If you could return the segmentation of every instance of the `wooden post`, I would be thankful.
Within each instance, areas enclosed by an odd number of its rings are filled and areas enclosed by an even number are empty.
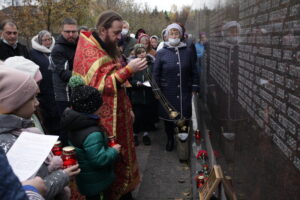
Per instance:
[[[202,188],[201,187],[200,194],[200,200],[209,200],[211,197],[214,191],[216,191],[219,185],[223,178],[223,174],[219,165],[214,165],[212,170],[208,178],[208,179]]]
[[[237,200],[236,194],[233,189],[232,180],[230,176],[225,176],[225,179],[222,180],[222,182],[224,186],[226,196],[231,200]]]
[[[231,177],[227,176],[224,178],[222,170],[220,166],[218,165],[214,165],[212,170],[208,178],[208,179],[200,190],[199,197],[200,195],[200,200],[209,200],[213,194],[214,192],[218,190],[218,186],[223,185],[224,187],[225,193],[227,197],[231,200],[237,200],[237,198],[235,193],[233,190],[232,184]]]

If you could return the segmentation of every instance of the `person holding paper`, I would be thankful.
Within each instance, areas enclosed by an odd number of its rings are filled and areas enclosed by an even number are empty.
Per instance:
[[[62,127],[68,131],[68,136],[70,145],[75,146],[78,162],[82,171],[76,178],[76,183],[81,194],[85,195],[87,200],[99,200],[104,190],[110,186],[115,179],[114,166],[120,152],[121,147],[118,143],[109,148],[107,141],[108,140],[103,128],[99,126],[100,114],[100,107],[102,104],[102,100],[100,92],[94,88],[86,85],[80,76],[73,76],[70,80],[69,85],[71,88],[71,94],[70,103],[72,109],[66,109],[62,116]]]
[[[39,103],[36,97],[38,91],[38,87],[34,79],[27,73],[12,69],[5,66],[0,66],[0,83],[1,87],[0,96],[0,147],[7,153],[22,132],[40,133],[39,129],[35,128],[32,120],[30,120],[31,117]],[[53,164],[53,158],[50,154],[38,171],[36,176],[41,176],[45,182],[47,189],[47,193],[45,194],[45,198],[51,200],[57,195],[62,196],[62,199],[69,199],[64,189],[69,184],[69,177],[73,176],[79,173],[78,165],[62,170],[53,169],[51,170],[47,168]],[[24,151],[27,149],[24,146]]]
[[[151,131],[155,130],[154,122],[155,124],[157,106],[152,89],[147,76],[151,76],[151,69],[154,61],[154,57],[149,54],[147,55],[145,45],[141,44],[136,44],[133,51],[135,55],[129,59],[141,58],[145,58],[147,56],[148,62],[148,68],[145,69],[134,74],[130,80],[132,87],[130,90],[130,97],[133,108],[133,111],[135,115],[135,119],[133,127],[134,129],[134,138],[135,146],[139,145],[138,137],[138,133],[143,133],[143,141],[144,145],[151,145],[151,140],[148,134],[150,130]]]
[[[25,182],[21,183],[17,177],[12,170],[12,169],[9,164],[7,159],[5,153],[1,147],[0,148],[0,182],[0,197],[1,199],[10,200],[41,200],[45,199],[40,195],[45,193],[47,189],[44,182],[40,177],[36,177]]]

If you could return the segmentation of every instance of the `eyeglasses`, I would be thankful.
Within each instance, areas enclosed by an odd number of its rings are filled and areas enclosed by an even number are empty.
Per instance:
[[[74,31],[66,30],[67,31],[62,31],[68,34],[72,33],[73,34],[77,33],[77,31],[75,29]]]
[[[43,42],[50,41],[52,41],[52,38],[48,38],[50,39],[42,39]]]
[[[11,34],[16,35],[18,34],[18,32],[14,32],[6,31],[5,33],[8,35],[13,35]]]

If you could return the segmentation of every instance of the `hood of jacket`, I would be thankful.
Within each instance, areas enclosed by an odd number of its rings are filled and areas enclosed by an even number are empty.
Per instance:
[[[96,115],[91,115],[77,112],[69,108],[65,110],[62,116],[61,123],[62,127],[67,130],[73,132],[71,131],[76,131],[93,126],[98,126],[99,122],[99,117],[93,117]]]
[[[168,43],[170,42],[164,42],[164,48],[175,49],[176,48],[180,49],[179,48],[187,47],[187,44],[183,42],[180,42],[177,46],[173,46]]]
[[[56,44],[59,44],[68,46],[73,47],[73,48],[77,46],[77,44],[78,38],[75,43],[71,43],[66,40],[62,35],[59,35],[56,41]]]
[[[34,49],[43,53],[51,53],[52,50],[55,44],[55,39],[56,38],[52,37],[52,41],[53,41],[50,47],[51,48],[48,48],[38,43],[38,35],[37,35],[33,37],[31,41],[32,47]]]
[[[30,128],[34,126],[34,124],[32,120],[22,118],[15,115],[11,115],[1,114],[0,117],[0,134],[10,133],[11,132],[22,129]]]

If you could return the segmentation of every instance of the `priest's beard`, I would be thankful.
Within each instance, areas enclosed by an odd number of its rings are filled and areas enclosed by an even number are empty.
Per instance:
[[[108,35],[107,35],[104,40],[105,46],[106,44],[106,49],[105,49],[108,55],[115,60],[119,58],[121,54],[121,53],[118,47],[117,46],[117,42],[111,41]]]

